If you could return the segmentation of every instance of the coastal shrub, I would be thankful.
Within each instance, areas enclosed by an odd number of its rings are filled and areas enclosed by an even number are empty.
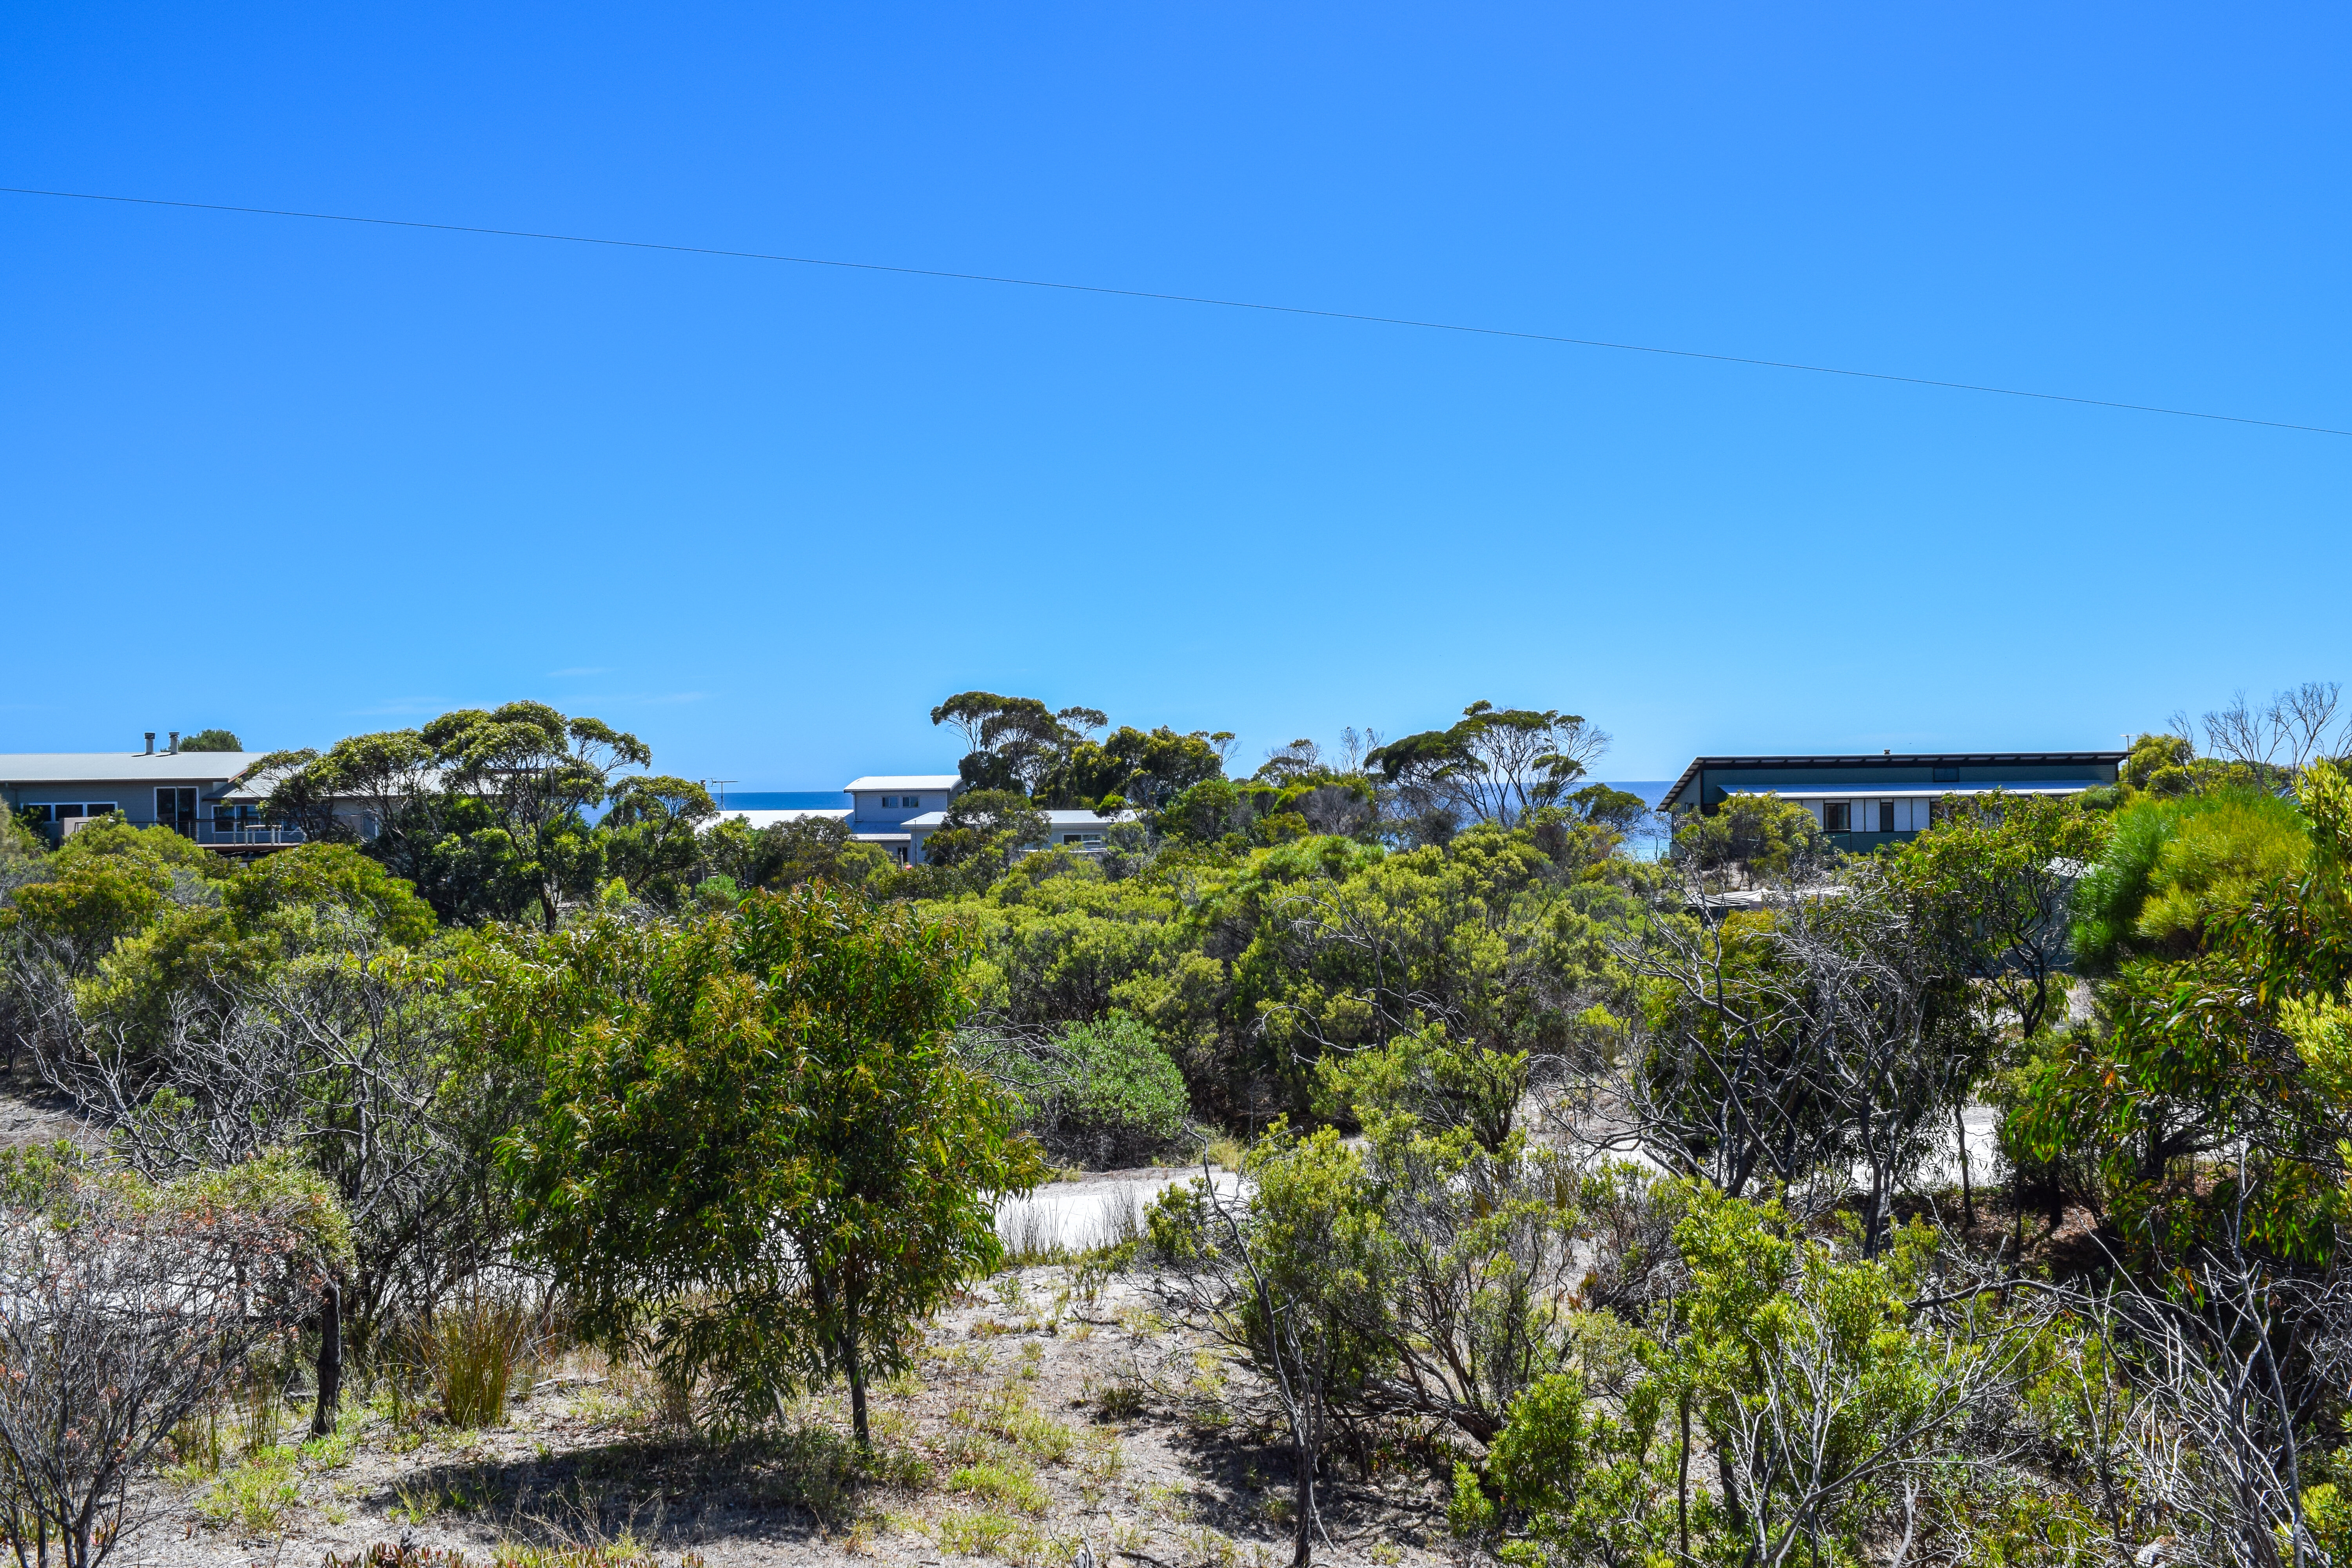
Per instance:
[[[66,1146],[0,1155],[0,1505],[20,1560],[28,1539],[57,1547],[63,1568],[95,1568],[123,1538],[139,1502],[132,1480],[253,1357],[287,1342],[324,1284],[351,1260],[347,1228],[324,1184],[283,1158],[196,1173],[167,1185],[95,1165]]]
[[[2105,854],[2075,887],[2074,942],[2078,963],[2086,973],[2105,975],[2128,958],[2149,955],[2179,958],[2198,950],[2214,911],[2243,907],[2253,890],[2267,881],[2293,879],[2304,869],[2309,855],[2309,827],[2294,802],[2253,787],[2224,787],[2196,795],[2143,797],[2117,814]]]
[[[1114,1013],[1097,1021],[1065,1025],[1053,1036],[1051,1050],[1022,1058],[1013,1068],[1034,1129],[1057,1154],[1106,1165],[1147,1155],[1171,1145],[1182,1133],[1188,1103],[1181,1070],[1148,1025],[1124,1013]]]

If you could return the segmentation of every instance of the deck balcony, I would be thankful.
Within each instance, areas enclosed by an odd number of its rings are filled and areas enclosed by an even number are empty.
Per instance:
[[[139,827],[165,826],[202,846],[230,854],[297,845],[306,842],[306,835],[299,828],[223,809],[203,814],[165,817],[133,813],[111,812],[65,817],[37,825],[43,829],[53,846],[89,824],[114,818]]]

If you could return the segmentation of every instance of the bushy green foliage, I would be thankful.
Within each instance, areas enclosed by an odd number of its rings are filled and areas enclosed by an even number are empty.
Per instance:
[[[971,789],[958,795],[945,815],[943,826],[925,841],[925,859],[929,865],[960,871],[968,885],[984,886],[1004,871],[1020,849],[1042,843],[1047,836],[1048,819],[1017,790]]]
[[[888,870],[888,860],[877,847],[854,842],[847,822],[834,817],[805,817],[753,830],[740,819],[725,819],[700,833],[701,868],[712,878],[723,878],[740,891],[759,889],[780,891],[821,879],[844,887],[870,887]]]
[[[1097,1021],[1062,1025],[1045,1050],[1014,1058],[1015,1082],[1027,1104],[1030,1120],[1052,1146],[1106,1165],[1168,1149],[1183,1132],[1188,1104],[1182,1074],[1148,1026],[1127,1014],[1114,1012]]]
[[[1732,873],[1743,879],[1789,877],[1816,867],[1830,851],[1817,820],[1806,807],[1771,794],[1729,795],[1711,813],[1694,813],[1685,816],[1675,830],[1673,853],[1678,860],[1703,873]]]
[[[2352,790],[2342,769],[2323,762],[2305,770],[2294,803],[2226,789],[2169,800],[2140,800],[2119,816],[2105,859],[2086,881],[2084,921],[2117,966],[2103,994],[2103,1018],[2056,1040],[2019,1075],[2003,1136],[2037,1161],[2090,1151],[2098,1174],[2088,1196],[2116,1216],[2137,1258],[2167,1267],[2209,1245],[2248,1249],[2278,1264],[2320,1265],[2338,1255],[2348,1200],[2339,1148],[2352,1113],[2352,1081],[2336,1042],[2352,974],[2352,900],[2345,889],[2342,847],[2352,835]],[[2225,1160],[2207,1182],[2180,1181],[2186,1161]]]
[[[436,923],[433,911],[406,881],[390,875],[382,865],[347,844],[308,844],[257,858],[234,870],[222,889],[222,904],[240,929],[253,931],[300,910],[341,909],[360,920],[379,941],[400,946],[423,946],[434,938]]]
[[[1923,1317],[1913,1307],[1937,1246],[1931,1232],[1916,1226],[1883,1257],[1866,1260],[1801,1232],[1777,1205],[1735,1200],[1705,1186],[1685,1185],[1675,1194],[1683,1214],[1673,1233],[1684,1280],[1661,1310],[1637,1328],[1586,1319],[1599,1332],[1577,1336],[1573,1363],[1531,1384],[1517,1397],[1480,1472],[1457,1472],[1452,1518],[1465,1533],[1496,1533],[1505,1560],[1537,1563],[1865,1561],[1873,1544],[1898,1534],[1950,1545],[1969,1539],[1951,1516],[1970,1504],[1946,1489],[1962,1486],[1969,1429],[2050,1362],[2032,1326],[1969,1310]],[[1685,1434],[1714,1452],[1713,1473],[1694,1477]],[[1987,1466],[1979,1485],[2005,1474]]]
[[[1937,932],[1955,966],[2001,1001],[2026,1038],[2037,1036],[2051,1018],[2059,974],[2068,957],[2068,916],[2079,879],[2096,862],[2109,839],[2109,820],[2064,797],[1993,794],[1972,797],[1946,797],[1938,822],[1919,836],[1884,853],[1896,883],[1912,900],[1919,920]]]
[[[2185,957],[2202,945],[2209,920],[2218,913],[2242,908],[2260,887],[2300,874],[2308,855],[2308,826],[2293,801],[2252,787],[2226,786],[2203,793],[2169,795],[2153,794],[2116,813],[2105,852],[2083,879],[2075,894],[2074,949],[2079,962],[2087,972],[2110,974],[2127,959],[2147,956]]]
[[[670,924],[601,918],[529,942],[510,938],[488,958],[480,978],[485,1040],[543,1088],[533,1111],[502,1145],[502,1161],[528,1210],[530,1254],[562,1276],[583,1328],[612,1342],[645,1342],[675,1387],[703,1380],[724,1419],[752,1423],[772,1414],[782,1393],[837,1370],[848,1374],[862,1438],[867,1375],[904,1365],[915,1322],[1000,1255],[992,1205],[1042,1173],[1034,1146],[1013,1134],[1013,1107],[955,1062],[946,1038],[965,1006],[960,933],[905,909],[884,910],[824,889],[750,896],[731,910]]]
[[[165,827],[133,827],[126,820],[100,818],[29,868],[0,910],[0,936],[38,943],[75,976],[88,973],[121,942],[139,933],[173,908],[206,908],[217,902],[220,884],[231,873],[228,864]]]
[[[1643,873],[1621,858],[1561,865],[1543,851],[1540,828],[1468,832],[1448,845],[1397,854],[1346,837],[1312,837],[1265,848],[1162,857],[1150,869],[1114,881],[1088,865],[1036,881],[1018,875],[931,905],[975,934],[975,996],[982,1008],[1024,1029],[1045,1030],[1123,1011],[1148,1025],[1180,1066],[1195,1110],[1236,1121],[1266,1098],[1298,1116],[1314,1111],[1314,1063],[1328,1051],[1358,1051],[1443,1020],[1457,1039],[1554,1057],[1600,1050],[1613,1035],[1623,987],[1605,940],[1636,908],[1629,885]]]

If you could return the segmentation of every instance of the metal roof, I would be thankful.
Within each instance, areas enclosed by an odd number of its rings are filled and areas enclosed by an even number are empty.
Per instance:
[[[1139,820],[1139,814],[1131,810],[1108,816],[1104,816],[1088,810],[1056,809],[1039,810],[1037,814],[1046,818],[1051,828],[1061,828],[1108,826]],[[898,826],[935,831],[945,826],[946,812],[930,811],[908,819]]]
[[[187,751],[179,752],[35,753],[0,754],[0,784],[39,784],[94,783],[142,784],[227,782],[264,758],[265,752]]]
[[[960,774],[925,775],[875,775],[857,778],[842,787],[845,793],[910,790],[919,791],[944,791],[958,788],[962,783]]]
[[[2000,794],[2075,794],[2093,786],[2093,780],[2036,781],[1969,781],[1933,784],[1844,781],[1828,784],[1736,784],[1724,786],[1726,795],[1775,795],[1786,799],[1893,798],[1908,797],[1938,798],[1945,795]]]
[[[1703,756],[1696,758],[1659,801],[1657,810],[1668,810],[1703,770],[1742,768],[1804,768],[1851,767],[1861,768],[2081,764],[2091,763],[2121,763],[2130,753],[2119,751],[1961,753],[1894,753],[1824,755],[1740,756]]]
[[[845,820],[850,816],[849,808],[786,808],[782,809],[731,809],[722,812],[710,825],[726,820],[741,821],[754,832],[774,825],[816,818]]]

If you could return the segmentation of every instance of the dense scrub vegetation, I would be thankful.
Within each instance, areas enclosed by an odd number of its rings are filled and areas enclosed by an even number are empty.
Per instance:
[[[313,841],[237,866],[163,831],[99,822],[48,850],[11,824],[0,849],[1,1029],[108,1142],[12,1180],[11,1245],[75,1245],[98,1201],[161,1215],[202,1183],[284,1262],[265,1323],[299,1326],[325,1431],[344,1379],[401,1381],[403,1347],[527,1304],[657,1373],[677,1410],[709,1432],[759,1432],[803,1389],[845,1380],[864,1439],[866,1384],[900,1369],[916,1324],[1003,1258],[993,1210],[1063,1162],[1107,1166],[1232,1148],[1243,1180],[1171,1184],[1139,1239],[1088,1261],[1137,1271],[1259,1374],[1229,1398],[1289,1450],[1299,1560],[1318,1542],[1318,1478],[1402,1446],[1442,1470],[1462,1542],[1524,1563],[2069,1562],[2352,1563],[2351,1288],[2339,1261],[2352,1143],[2352,794],[2313,688],[2270,710],[2208,715],[2206,755],[2183,732],[2142,738],[2116,787],[2081,798],[1948,797],[1932,831],[1874,857],[1839,858],[1803,810],[1764,796],[1667,828],[1587,773],[1608,740],[1579,716],[1473,704],[1446,730],[1284,746],[1234,778],[1228,736],[1111,726],[1101,713],[970,691],[932,713],[967,735],[963,793],[935,865],[896,869],[824,820],[748,832],[609,726],[523,703],[276,759],[273,808]],[[8,1498],[65,1497],[62,1436],[0,1420]],[[1036,811],[1075,804],[1137,813],[1099,855],[1034,849]],[[192,1355],[197,1397],[233,1383],[255,1349],[231,1335]],[[124,1255],[171,1247],[170,1229],[122,1225]],[[188,1322],[119,1297],[163,1342]],[[1990,1168],[1966,1127],[1987,1109],[1998,1119]],[[65,1364],[54,1334],[7,1364]]]

